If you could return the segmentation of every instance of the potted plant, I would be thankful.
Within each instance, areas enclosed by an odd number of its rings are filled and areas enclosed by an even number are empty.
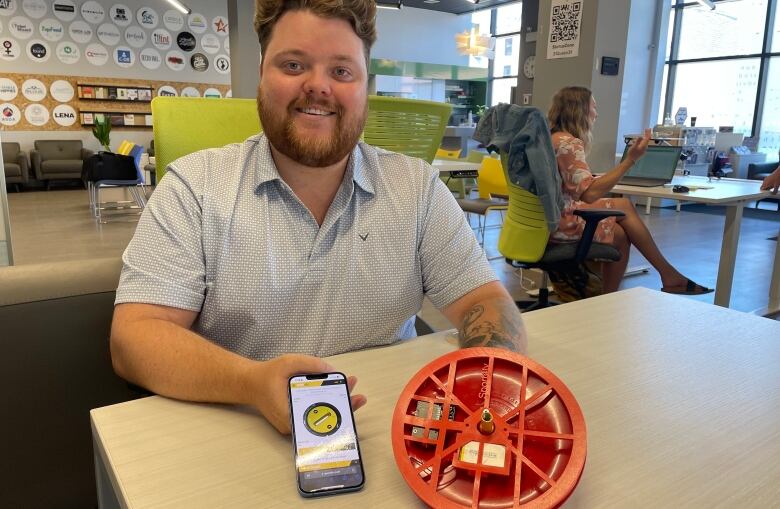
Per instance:
[[[92,133],[105,150],[107,152],[111,152],[110,145],[110,139],[111,125],[108,118],[103,118],[102,122],[99,118],[95,118],[95,123],[92,129]]]
[[[488,108],[486,105],[477,105],[475,108],[475,114],[473,118],[474,123],[477,124],[482,116],[484,115]]]

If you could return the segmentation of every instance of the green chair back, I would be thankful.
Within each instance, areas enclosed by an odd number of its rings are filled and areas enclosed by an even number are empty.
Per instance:
[[[510,181],[508,173],[508,157],[507,153],[501,153],[501,161],[507,183],[509,198],[509,205],[500,234],[498,244],[498,250],[506,258],[522,262],[532,263],[540,260],[544,254],[550,235],[545,218],[544,209],[538,197]]]
[[[261,131],[255,100],[234,98],[203,98],[157,97],[151,101],[155,146],[155,160],[157,182],[163,177],[168,165],[177,158],[202,149],[219,147],[232,143],[240,142]]]
[[[419,158],[431,163],[435,157],[437,149],[440,147],[452,109],[450,104],[437,102],[378,96],[369,96],[368,101],[369,110],[363,138],[366,143],[392,151]]]

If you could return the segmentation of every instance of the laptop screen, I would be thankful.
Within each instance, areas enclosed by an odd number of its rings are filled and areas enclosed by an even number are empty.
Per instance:
[[[682,147],[666,146],[658,146],[652,145],[648,146],[646,154],[638,161],[633,166],[625,175],[625,177],[634,177],[656,179],[670,181],[674,175],[674,172],[679,161]],[[622,157],[621,161],[626,159],[629,148],[627,144]]]

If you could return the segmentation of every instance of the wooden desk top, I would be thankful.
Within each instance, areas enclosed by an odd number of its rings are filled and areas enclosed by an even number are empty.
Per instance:
[[[564,508],[765,507],[776,505],[780,499],[780,322],[641,288],[626,291],[524,314],[530,338],[529,355],[556,373],[574,393],[585,414],[588,431],[588,455],[582,479]],[[354,507],[424,507],[402,479],[394,463],[390,441],[391,416],[400,390],[422,365],[454,348],[454,335],[439,333],[383,349],[354,352],[329,359],[335,367],[360,378],[358,388],[368,396],[368,404],[355,414],[366,470],[366,487],[362,492],[331,498],[304,500],[296,493],[291,439],[282,437],[252,411],[227,406],[186,403],[155,397],[92,410],[93,433],[121,501],[128,507],[331,507],[333,503]]]
[[[672,184],[691,186],[705,186],[710,188],[693,189],[687,193],[674,193],[671,186],[640,187],[621,184],[616,185],[610,192],[636,196],[645,196],[678,200],[682,201],[715,204],[728,204],[739,201],[752,201],[770,196],[769,191],[760,191],[761,181],[740,179],[710,179],[706,177],[692,176],[674,176]]]

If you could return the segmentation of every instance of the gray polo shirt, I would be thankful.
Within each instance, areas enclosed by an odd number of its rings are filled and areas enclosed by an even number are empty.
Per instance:
[[[253,359],[268,359],[288,352],[324,356],[387,344],[415,336],[414,319],[426,294],[437,308],[444,307],[475,288],[496,279],[460,208],[433,168],[422,161],[360,143],[351,154],[345,176],[321,227],[276,171],[266,137],[260,133],[239,144],[196,152],[172,162],[153,194],[126,251],[116,301],[158,304],[200,312],[193,330],[223,347]]]

